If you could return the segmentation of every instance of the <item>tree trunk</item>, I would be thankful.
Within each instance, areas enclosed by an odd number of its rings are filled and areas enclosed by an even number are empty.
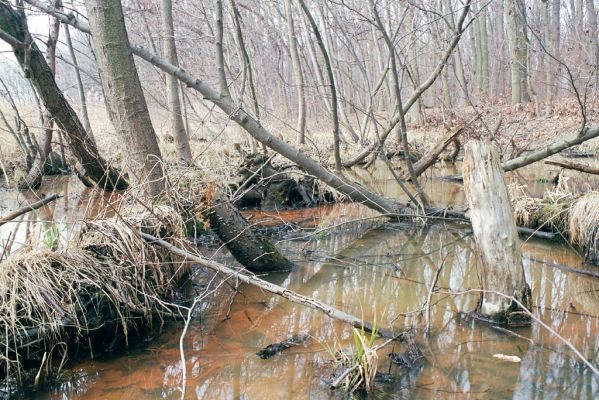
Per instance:
[[[557,166],[562,168],[575,170],[577,171],[595,175],[599,175],[599,168],[579,163],[568,161],[544,161],[545,164]]]
[[[229,201],[225,194],[220,191],[215,185],[209,184],[205,189],[202,200],[202,217],[209,221],[211,229],[215,232],[234,257],[251,272],[258,273],[281,271],[291,269],[293,265],[274,245],[261,234],[255,230],[241,214]]]
[[[589,34],[591,45],[591,61],[590,59],[591,70],[594,71],[595,81],[595,90],[599,90],[599,37],[598,18],[596,9],[594,4],[594,0],[586,0],[586,5],[588,17],[589,25]]]
[[[296,129],[298,136],[298,144],[305,144],[306,114],[305,91],[303,76],[294,25],[291,0],[285,0],[285,7],[290,49],[291,57],[294,73],[295,84],[298,92],[298,112]]]
[[[494,291],[514,298],[528,308],[530,303],[530,289],[526,281],[523,267],[521,246],[516,228],[515,219],[498,153],[489,141],[472,141],[467,144],[463,168],[465,194],[470,211],[470,215],[478,256],[481,279],[484,291]],[[507,324],[517,324],[522,322],[521,308],[511,300],[493,293],[485,292],[475,312],[484,319]]]
[[[417,177],[419,176],[437,161],[439,155],[452,143],[454,143],[462,132],[471,122],[469,123],[453,129],[446,134],[441,141],[440,141],[428,152],[414,164],[414,172]],[[405,180],[410,180],[410,174],[405,172],[404,177]],[[459,152],[459,145],[455,144]]]
[[[42,118],[44,131],[44,140],[41,148],[36,155],[33,163],[26,176],[18,185],[19,190],[37,189],[41,186],[46,164],[49,160],[49,156],[52,150],[51,142],[52,144],[54,122],[50,113],[45,111]],[[46,61],[54,78],[56,74],[56,47],[58,40],[60,29],[60,22],[58,18],[53,18],[52,23],[49,28],[49,35],[46,44]],[[56,0],[53,5],[55,8],[60,9],[62,5],[60,0]],[[27,22],[22,11],[23,22],[26,26]]]
[[[340,153],[340,136],[339,125],[338,108],[337,93],[331,60],[315,20],[303,0],[298,0],[300,5],[306,16],[313,30],[319,47],[323,56],[325,62],[331,95],[331,102],[333,121],[334,156],[335,162],[335,169],[340,173],[342,169],[342,165]]]
[[[511,98],[512,104],[522,103],[522,89],[521,85],[522,81],[521,76],[521,69],[519,63],[518,38],[517,37],[517,9],[514,3],[517,0],[506,0],[507,5],[505,9],[507,25],[507,31],[510,59],[511,85]]]
[[[78,62],[74,49],[71,38],[69,26],[68,24],[63,24],[67,46],[69,51],[74,68],[75,77],[76,77],[79,96],[83,126],[91,140],[95,142],[89,118],[86,99],[85,95],[85,91],[82,80]]]
[[[107,163],[100,155],[95,145],[90,139],[73,109],[67,101],[55,82],[52,72],[35,42],[31,42],[31,37],[20,15],[13,10],[7,3],[0,3],[0,29],[22,43],[30,43],[28,56],[22,45],[14,44],[13,51],[21,67],[31,79],[45,106],[50,112],[59,126],[66,134],[71,150],[80,163],[86,174],[90,178],[98,185],[106,190],[123,189],[127,187],[127,182],[117,171],[109,167]]]
[[[482,5],[478,19],[478,25],[480,33],[480,63],[481,75],[481,93],[487,97],[489,94],[489,52],[488,47],[487,10],[489,6],[488,4],[481,3]]]
[[[167,74],[166,79],[167,101],[170,114],[170,125],[171,133],[174,138],[179,157],[189,165],[192,161],[192,156],[189,142],[182,115],[182,110],[179,91],[179,81],[174,77]],[[178,67],[178,59],[175,41],[172,11],[172,0],[161,0],[162,37],[163,41],[163,55],[169,63]]]
[[[96,49],[96,55],[102,78],[104,90],[119,120],[115,122],[119,133],[125,142],[127,151],[123,159],[138,184],[143,184],[144,190],[150,195],[155,197],[164,190],[166,184],[162,158],[141,85],[130,47],[120,0],[85,0],[91,31]]]

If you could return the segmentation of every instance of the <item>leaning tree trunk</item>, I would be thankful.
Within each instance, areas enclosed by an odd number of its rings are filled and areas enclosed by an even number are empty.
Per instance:
[[[470,210],[470,217],[478,254],[480,273],[484,292],[477,308],[476,313],[484,319],[496,322],[517,324],[522,322],[521,307],[511,299],[498,295],[500,293],[512,297],[528,308],[530,300],[530,289],[526,281],[523,268],[521,247],[516,227],[514,215],[498,153],[489,141],[471,141],[466,146],[463,169],[465,193]]]
[[[43,144],[37,153],[33,163],[26,176],[18,185],[19,190],[35,189],[40,188],[48,159],[52,149],[53,128],[54,124],[51,113],[47,110],[43,114],[42,120],[43,120],[44,139]],[[58,18],[54,17],[53,22],[50,26],[50,30],[46,46],[46,60],[50,68],[52,74],[55,79],[56,72],[56,47],[58,40],[60,29],[60,22]],[[60,9],[62,5],[60,0],[54,0],[54,7]],[[23,18],[23,24],[27,27],[27,22],[23,12],[20,13]]]
[[[56,84],[51,70],[38,47],[33,41],[22,18],[8,3],[0,2],[0,29],[13,38],[2,38],[10,40],[13,51],[22,69],[31,80],[46,108],[52,115],[59,126],[66,134],[71,150],[80,163],[87,177],[91,179],[94,183],[107,190],[122,189],[127,188],[127,182],[117,171],[109,167],[107,163],[99,153],[97,148],[87,134],[76,114]],[[27,42],[27,46],[22,45]]]
[[[86,131],[87,131],[88,135],[93,142],[95,141],[91,127],[85,94],[85,88],[84,88],[78,61],[73,45],[70,32],[69,25],[64,23],[65,38],[73,66],[73,70],[77,83],[81,112],[81,116],[83,120],[83,124]]]
[[[161,154],[131,50],[125,24],[122,6],[120,0],[85,0],[86,7],[105,94],[108,96],[108,102],[117,115],[116,127],[126,146],[125,163],[137,182],[142,185],[149,195],[157,197],[165,188],[166,183]]]
[[[271,242],[253,228],[237,209],[229,201],[226,195],[213,185],[208,185],[204,192],[200,212],[202,217],[208,220],[211,228],[219,237],[234,257],[251,272],[260,273],[290,270],[293,265]]]

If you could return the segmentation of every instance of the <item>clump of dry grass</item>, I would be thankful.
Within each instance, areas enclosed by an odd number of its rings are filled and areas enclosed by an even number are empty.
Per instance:
[[[588,192],[582,195],[574,195],[564,186],[559,186],[553,190],[548,190],[543,198],[539,199],[527,196],[522,186],[510,185],[510,191],[517,224],[523,226],[535,229],[539,228],[559,233],[573,244],[579,246],[584,253],[586,262],[599,263],[599,192],[595,191]]]
[[[138,234],[139,230],[164,238],[181,247],[183,241],[181,219],[173,210],[164,206],[126,217],[93,220],[86,222],[77,237],[65,246],[55,251],[29,247],[24,247],[11,254],[0,266],[0,373],[7,378],[22,381],[24,368],[34,365],[39,371],[50,370],[54,360],[65,360],[68,343],[86,346],[94,335],[109,329],[120,331],[126,343],[133,327],[151,325],[153,320],[177,312],[168,301],[174,297],[178,276],[188,271],[189,265],[185,260],[146,244]]]
[[[523,186],[510,185],[510,194],[515,215],[517,225],[533,228],[533,229],[540,228],[558,232],[566,236],[568,232],[569,211],[571,206],[577,197],[569,191],[566,187],[560,186],[552,190],[548,190],[543,198],[533,198],[528,196],[525,192]]]
[[[599,192],[593,191],[585,194],[576,200],[569,211],[570,217],[569,224],[570,240],[581,247],[585,252],[585,258],[590,262],[595,263],[599,262]]]

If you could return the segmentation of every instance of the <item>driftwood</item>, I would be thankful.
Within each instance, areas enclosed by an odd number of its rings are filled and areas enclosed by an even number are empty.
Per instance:
[[[560,167],[567,169],[570,169],[590,174],[599,175],[599,168],[589,166],[581,163],[577,163],[568,161],[546,161],[543,163]]]
[[[497,151],[489,141],[470,141],[466,147],[463,169],[465,195],[470,209],[471,222],[478,254],[481,279],[484,290],[510,294],[527,307],[530,302],[530,289],[526,281],[522,261],[522,251],[516,228],[514,213]],[[510,299],[485,292],[474,313],[483,319],[508,324],[519,324],[524,322],[520,307]]]
[[[215,232],[234,257],[250,271],[257,273],[290,270],[293,265],[268,239],[254,229],[235,207],[230,203],[226,195],[219,190],[215,185],[208,185],[203,193],[202,206],[198,208],[201,217],[209,221],[211,229]]]
[[[59,198],[63,197],[63,195],[57,194],[52,194],[32,204],[22,207],[7,214],[3,216],[0,216],[0,226],[22,215],[31,211],[36,210],[49,203]]]
[[[372,333],[373,329],[372,323],[368,322],[309,297],[302,295],[278,285],[269,282],[252,275],[248,275],[242,271],[236,271],[222,264],[191,253],[181,249],[163,240],[142,232],[140,232],[141,237],[151,244],[157,245],[162,247],[173,253],[184,257],[188,260],[202,266],[224,274],[235,280],[258,287],[266,291],[282,297],[294,303],[302,305],[322,312],[331,318],[344,322],[356,328]],[[380,336],[391,339],[398,336],[391,331],[377,327],[376,331]]]

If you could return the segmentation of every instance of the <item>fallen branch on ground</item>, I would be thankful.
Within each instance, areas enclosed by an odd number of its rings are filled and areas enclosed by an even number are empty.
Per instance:
[[[49,203],[59,198],[63,197],[63,195],[57,194],[52,194],[32,204],[22,207],[7,214],[3,216],[0,216],[0,226],[28,212],[36,210]]]

